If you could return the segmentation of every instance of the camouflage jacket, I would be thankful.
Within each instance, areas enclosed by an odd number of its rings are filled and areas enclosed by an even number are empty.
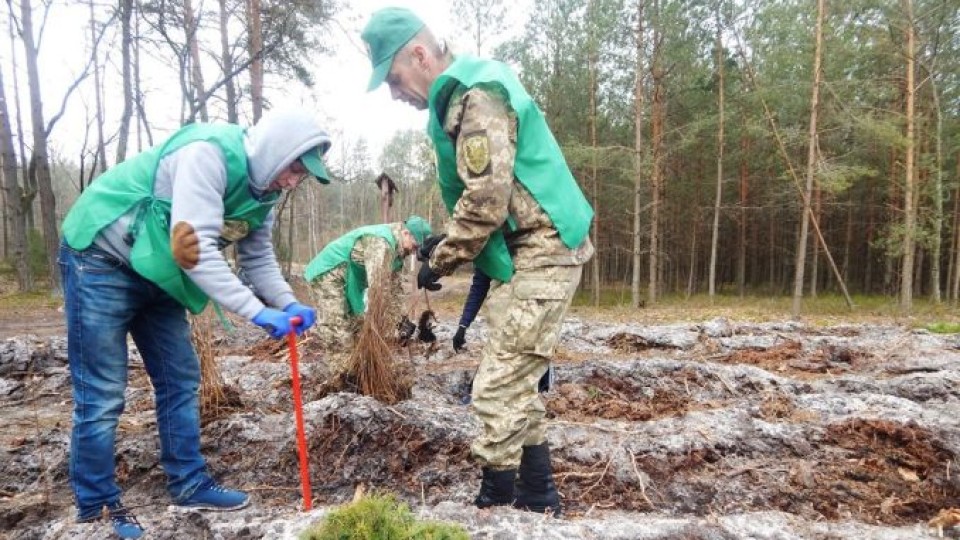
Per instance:
[[[517,122],[515,113],[508,107],[505,97],[492,88],[475,87],[451,96],[443,126],[444,131],[456,142],[457,170],[465,185],[464,192],[455,207],[446,229],[447,238],[435,251],[430,261],[431,267],[441,275],[450,274],[458,265],[472,260],[483,248],[491,233],[502,227],[515,268],[519,270],[547,266],[581,265],[589,259],[594,251],[589,237],[575,250],[566,247],[549,217],[513,174],[517,140]],[[516,227],[512,232],[506,226],[507,217],[512,217]],[[486,144],[476,144],[477,137],[485,137]],[[488,155],[478,155],[477,148]]]
[[[368,287],[384,286],[389,281],[389,320],[398,319],[401,314],[404,297],[403,286],[403,269],[396,272],[390,271],[394,260],[400,255],[401,248],[400,244],[401,232],[401,227],[399,223],[395,223],[390,225],[394,236],[397,240],[397,248],[395,249],[382,237],[371,235],[364,236],[357,240],[349,255],[352,261],[364,267],[366,272]],[[379,275],[383,271],[389,272],[389,276]]]

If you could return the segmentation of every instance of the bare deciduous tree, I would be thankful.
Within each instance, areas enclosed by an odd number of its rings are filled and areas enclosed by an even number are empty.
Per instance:
[[[26,222],[22,204],[23,200],[23,193],[18,180],[18,164],[13,142],[13,137],[3,79],[3,73],[0,69],[0,164],[2,164],[2,184],[5,206],[4,211],[10,234],[9,252],[12,257],[16,270],[18,287],[19,291],[24,292],[31,290],[33,286],[33,282],[28,263],[27,252]]]
[[[38,45],[34,37],[32,6],[30,0],[21,0],[20,33],[23,45],[27,70],[31,112],[33,151],[28,167],[28,176],[35,182],[40,196],[41,216],[47,267],[52,287],[55,291],[59,291],[58,267],[55,261],[59,243],[58,225],[56,219],[56,200],[53,192],[48,151],[48,135],[45,128],[38,62]]]
[[[190,86],[192,90],[192,102],[191,109],[199,112],[201,121],[205,122],[210,121],[206,103],[207,98],[201,66],[198,36],[200,23],[199,18],[195,16],[191,0],[183,0],[183,19],[190,69],[189,68]],[[196,117],[191,114],[188,120],[192,120]]]
[[[234,68],[233,55],[231,51],[228,29],[228,25],[230,13],[228,9],[227,0],[218,0],[219,6],[219,21],[222,73],[227,74],[233,72]],[[238,110],[236,84],[232,77],[227,80],[225,84],[227,115],[227,121],[231,123],[238,123],[239,119]]]
[[[131,51],[133,38],[131,23],[133,8],[133,0],[120,0],[119,6],[121,25],[121,61],[123,96],[123,108],[121,114],[118,138],[117,153],[117,163],[125,160],[129,136],[129,128],[133,110],[132,67]]]
[[[263,51],[263,42],[261,22],[260,0],[248,0],[247,11],[249,42],[249,55],[252,60],[250,66],[250,91],[254,124],[261,118],[263,110],[263,61],[261,56]]]

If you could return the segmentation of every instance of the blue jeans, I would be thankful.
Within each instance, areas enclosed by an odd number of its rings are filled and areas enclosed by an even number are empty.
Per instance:
[[[115,440],[119,418],[124,409],[124,397],[128,376],[127,333],[131,335],[138,348],[155,391],[156,416],[161,448],[160,462],[168,477],[168,490],[173,499],[184,499],[208,479],[200,449],[199,401],[200,366],[192,345],[190,328],[184,307],[158,287],[106,252],[94,246],[79,252],[62,243],[59,256],[65,299],[65,312],[68,336],[68,354],[74,401],[70,454],[70,477],[80,520],[98,515],[103,506],[120,502],[121,491],[115,480]]]

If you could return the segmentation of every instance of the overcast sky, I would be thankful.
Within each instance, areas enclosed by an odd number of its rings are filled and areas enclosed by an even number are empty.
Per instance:
[[[284,84],[276,80],[268,81],[267,97],[276,108],[303,104],[315,111],[335,136],[351,141],[363,136],[367,139],[375,158],[386,141],[399,129],[424,129],[427,113],[417,111],[402,102],[393,102],[385,86],[367,94],[366,88],[371,68],[359,38],[360,31],[374,10],[388,6],[405,6],[416,12],[436,34],[453,42],[454,50],[470,50],[470,42],[457,39],[458,31],[447,0],[349,0],[350,8],[338,14],[331,31],[336,53],[328,57],[317,55],[312,63],[316,85],[308,90],[297,83]],[[47,121],[58,111],[65,90],[83,67],[89,35],[89,13],[86,0],[55,0],[41,46],[40,67],[44,96],[44,113]],[[149,119],[156,143],[178,127],[180,88],[174,74],[163,68],[146,69],[148,59],[142,59],[146,68],[141,76],[144,82]],[[74,94],[62,119],[53,132],[51,145],[68,159],[77,161],[84,134],[86,119],[94,110],[91,77],[81,90]],[[114,47],[108,60],[113,65],[107,68],[107,118],[105,123],[108,136],[117,129],[120,111],[119,47]],[[13,97],[10,67],[10,41],[5,39],[0,54],[9,98]],[[506,32],[514,31],[527,16],[522,6],[529,5],[527,0],[514,0],[510,19],[517,25]],[[29,121],[26,82],[22,59],[18,60],[20,92],[23,100],[25,122]],[[136,142],[131,133],[130,148],[136,148]],[[207,82],[215,78],[211,69]]]

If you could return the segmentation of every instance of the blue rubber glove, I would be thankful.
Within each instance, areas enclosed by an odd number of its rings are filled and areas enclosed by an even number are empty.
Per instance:
[[[293,327],[291,323],[291,316],[285,312],[270,308],[263,308],[251,321],[265,330],[275,339],[281,339],[289,333]]]
[[[298,336],[313,326],[316,320],[316,310],[298,302],[292,302],[282,309],[284,312],[293,317],[300,317],[302,321],[296,328],[296,332]]]

